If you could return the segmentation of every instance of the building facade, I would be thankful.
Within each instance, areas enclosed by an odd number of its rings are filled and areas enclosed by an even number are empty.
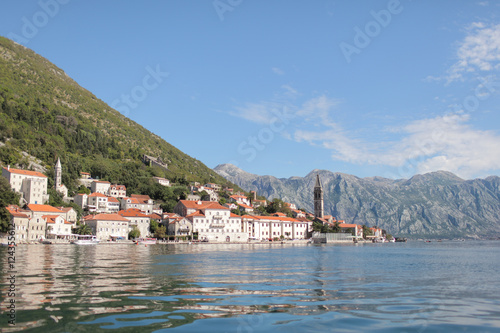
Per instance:
[[[8,167],[2,169],[2,176],[6,178],[10,184],[12,189],[13,190],[21,195],[23,202],[27,204],[43,204],[48,201],[49,197],[47,193],[47,176],[39,172],[12,168]]]
[[[110,239],[128,238],[129,228],[129,220],[117,214],[97,214],[97,215],[90,217],[86,220],[86,224],[91,228],[93,233],[98,239],[102,241],[106,241]]]
[[[248,242],[248,233],[244,231],[241,217],[231,213],[229,209],[217,203],[206,201],[194,201],[180,200],[174,209],[175,213],[188,219],[192,224],[193,233],[197,234],[199,240],[213,242]]]

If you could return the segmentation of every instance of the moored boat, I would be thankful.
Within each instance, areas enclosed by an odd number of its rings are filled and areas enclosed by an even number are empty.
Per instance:
[[[157,243],[157,239],[155,238],[140,238],[135,240],[135,243],[139,245],[140,244],[155,244]]]
[[[99,243],[99,241],[96,236],[92,235],[77,235],[78,238],[75,240],[71,241],[72,244],[81,245],[94,245]]]

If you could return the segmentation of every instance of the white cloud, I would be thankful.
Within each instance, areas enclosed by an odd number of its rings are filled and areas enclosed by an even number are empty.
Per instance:
[[[230,115],[239,117],[252,122],[260,124],[268,125],[278,111],[284,107],[281,103],[265,102],[261,102],[259,103],[248,103],[240,107],[236,107],[234,111],[229,112]]]
[[[487,72],[500,69],[500,24],[496,25],[488,26],[484,23],[480,22],[474,22],[466,29],[467,33],[466,37],[459,44],[456,55],[457,61],[447,72],[447,83],[458,80],[463,80],[466,73]]]
[[[500,165],[500,137],[496,132],[476,130],[468,124],[469,116],[464,114],[452,114],[449,115],[415,121],[397,129],[401,139],[397,142],[391,142],[373,143],[353,138],[337,125],[337,129],[327,129],[323,131],[309,131],[299,130],[295,132],[294,140],[299,141],[306,141],[314,145],[320,145],[332,151],[332,158],[343,161],[358,164],[383,165],[400,168],[402,178],[418,173],[423,173],[440,170],[450,171],[464,178],[469,178],[483,175],[489,171],[498,169]]]
[[[282,69],[275,67],[273,67],[272,70],[275,74],[280,75],[284,75],[285,73]]]

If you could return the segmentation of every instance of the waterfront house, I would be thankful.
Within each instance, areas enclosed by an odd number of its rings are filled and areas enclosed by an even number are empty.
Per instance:
[[[60,216],[64,218],[66,217],[66,212],[49,205],[31,204],[30,203],[27,207],[31,217],[40,217],[44,215],[55,215]]]
[[[308,220],[298,220],[298,219],[280,216],[254,216],[253,231],[252,237],[259,239],[272,239],[276,238],[295,239],[303,239],[307,238],[311,227],[312,227],[312,222]]]
[[[31,218],[30,215],[30,211],[24,210],[16,205],[10,205],[6,207],[6,208],[10,215],[10,222],[14,227],[15,235],[15,239],[16,243],[28,242],[29,238],[29,222]]]
[[[211,242],[246,242],[249,234],[243,231],[242,221],[240,216],[231,213],[227,207],[222,206],[218,203],[206,201],[196,201],[180,200],[174,209],[174,212],[181,216],[185,217],[192,222],[192,226],[193,232],[198,234],[198,239],[203,240],[207,240]]]
[[[123,238],[127,239],[129,231],[129,220],[126,218],[118,214],[107,214],[103,213],[87,217],[85,224],[86,223],[92,230],[92,232],[100,241],[106,240]]]
[[[118,212],[119,215],[125,218],[129,221],[129,233],[135,225],[140,232],[140,237],[148,237],[150,234],[150,221],[151,221],[150,217],[144,214],[138,209],[129,209],[125,210],[122,210]]]
[[[46,226],[46,233],[45,237],[48,239],[69,239],[73,236],[71,230],[73,226],[72,222],[66,221],[63,217],[56,215],[45,215],[41,218],[45,220]]]
[[[184,217],[179,216],[175,214],[176,216],[169,217],[167,220],[167,231],[168,235],[176,237],[185,237],[192,236],[193,232],[193,222],[188,219]]]

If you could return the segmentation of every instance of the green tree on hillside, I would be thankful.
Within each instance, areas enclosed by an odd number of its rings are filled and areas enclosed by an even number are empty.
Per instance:
[[[7,232],[10,220],[10,215],[5,207],[11,204],[19,204],[20,195],[11,190],[9,182],[4,177],[0,177],[0,232]]]

